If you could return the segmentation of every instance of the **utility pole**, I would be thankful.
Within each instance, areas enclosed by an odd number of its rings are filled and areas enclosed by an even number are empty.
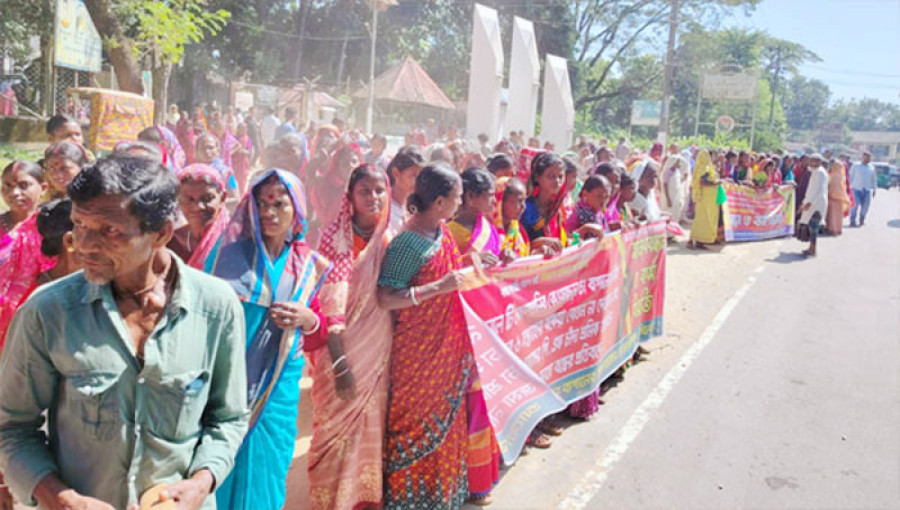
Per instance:
[[[661,105],[660,123],[658,139],[665,146],[667,142],[667,135],[669,120],[669,106],[673,71],[674,49],[678,22],[679,0],[671,0],[671,8],[669,24],[669,33],[665,63],[665,69],[663,89],[663,95]]]
[[[375,86],[374,82],[375,72],[376,45],[378,12],[379,8],[377,0],[372,0],[372,18],[371,41],[370,58],[369,81],[369,90],[366,117],[366,134],[371,136],[373,127],[374,106],[375,94]]]

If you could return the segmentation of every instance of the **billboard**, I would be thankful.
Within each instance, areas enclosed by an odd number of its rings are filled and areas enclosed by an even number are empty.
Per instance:
[[[702,98],[709,100],[742,101],[753,101],[756,99],[757,77],[755,74],[745,73],[736,73],[732,74],[710,74],[704,75],[702,85]]]
[[[82,0],[56,0],[54,61],[55,65],[81,71],[92,72],[100,72],[102,60],[102,41]]]
[[[641,100],[636,100],[632,102],[631,119],[631,126],[659,126],[661,115],[661,101]]]

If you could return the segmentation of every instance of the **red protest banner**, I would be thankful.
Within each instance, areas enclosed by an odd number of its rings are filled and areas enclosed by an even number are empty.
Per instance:
[[[794,205],[795,195],[794,186],[788,185],[765,189],[756,188],[734,183],[724,183],[727,201],[722,206],[724,231],[726,241],[755,241],[790,236],[794,233],[795,206]]]
[[[591,392],[633,354],[639,343],[662,333],[666,241],[665,222],[658,222],[569,249],[553,259],[527,258],[506,266],[489,270],[486,276],[473,273],[462,295],[474,351],[490,416],[506,463],[512,463],[518,455],[529,433],[538,421]]]

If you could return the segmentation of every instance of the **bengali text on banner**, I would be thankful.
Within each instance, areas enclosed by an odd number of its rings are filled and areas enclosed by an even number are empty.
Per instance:
[[[761,189],[729,182],[724,184],[727,200],[722,206],[725,239],[729,242],[755,241],[790,236],[794,234],[795,202],[795,192],[792,184],[773,188]]]
[[[518,456],[530,432],[541,419],[588,395],[633,355],[639,343],[662,334],[665,281],[666,223],[656,222],[574,247],[551,259],[529,258],[483,272],[469,271],[462,295],[464,308],[487,406],[506,463],[511,464]]]

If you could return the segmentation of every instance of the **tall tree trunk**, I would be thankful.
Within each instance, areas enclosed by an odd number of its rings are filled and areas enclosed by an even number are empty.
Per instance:
[[[154,101],[154,122],[156,125],[165,123],[167,109],[168,91],[169,80],[172,72],[172,63],[164,62],[152,70],[153,79],[152,88],[152,94]]]
[[[137,94],[144,94],[144,89],[140,69],[134,57],[131,43],[125,35],[120,23],[113,13],[110,0],[84,0],[85,5],[100,36],[112,42],[106,45],[106,51],[113,66],[120,89]]]

